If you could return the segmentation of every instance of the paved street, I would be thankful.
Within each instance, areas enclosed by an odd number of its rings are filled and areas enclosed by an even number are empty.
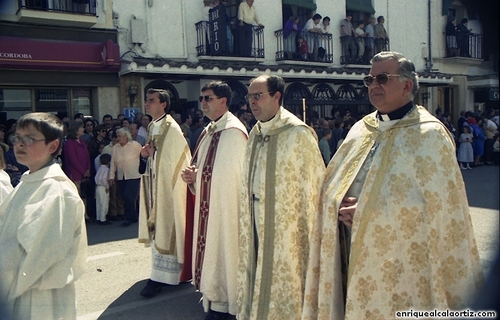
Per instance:
[[[153,299],[145,299],[138,295],[149,276],[151,261],[151,255],[150,250],[137,243],[137,225],[127,228],[121,228],[116,221],[112,226],[88,225],[89,246],[87,271],[77,283],[78,315],[78,320],[107,319],[203,319],[204,315],[200,302],[200,294],[196,293],[192,285],[186,284],[165,289]],[[495,258],[499,245],[499,167],[484,166],[470,170],[462,171],[467,189],[469,204],[471,208],[471,215],[481,258],[486,272]]]

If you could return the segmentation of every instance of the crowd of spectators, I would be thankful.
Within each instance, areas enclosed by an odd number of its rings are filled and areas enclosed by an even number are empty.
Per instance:
[[[59,160],[65,172],[77,187],[86,205],[86,222],[109,225],[111,221],[121,221],[125,226],[137,221],[137,209],[138,176],[129,173],[137,171],[139,160],[140,147],[145,145],[147,140],[147,128],[152,117],[140,113],[133,119],[128,119],[121,113],[115,118],[107,113],[103,118],[101,123],[92,117],[85,117],[79,112],[72,120],[68,117],[62,118],[66,132],[64,144],[59,156]],[[438,108],[435,116],[442,121],[455,138],[457,149],[457,158],[462,170],[470,169],[484,165],[499,165],[500,147],[498,129],[498,110],[489,109],[482,113],[467,111],[461,111],[456,127],[452,124],[451,115]],[[333,107],[330,117],[321,118],[314,112],[308,120],[308,124],[316,130],[318,142],[325,164],[329,162],[353,125],[364,116],[364,112],[352,117],[349,109],[342,112]],[[14,187],[18,184],[21,176],[28,168],[17,162],[12,148],[11,137],[15,131],[16,123],[15,119],[10,119],[0,126],[0,144],[5,151],[5,171]],[[206,125],[210,122],[201,111],[178,113],[171,109],[170,113],[180,126],[190,149],[194,151],[198,138]],[[103,209],[103,204],[96,202],[96,190],[101,183],[97,183],[96,174],[101,165],[101,154],[107,154],[112,158],[106,161],[106,165],[111,168],[108,178],[114,182],[117,171],[121,176],[118,183],[110,183],[104,187],[106,196],[99,199],[106,199],[106,214],[99,214],[97,207]],[[256,122],[247,104],[243,102],[234,113],[249,131]],[[122,151],[127,148],[135,151],[129,158]],[[128,171],[127,178],[123,173]]]
[[[447,128],[454,136],[457,147],[457,159],[462,170],[466,170],[485,165],[499,165],[499,142],[498,144],[499,134],[498,130],[499,120],[498,111],[491,108],[486,109],[484,112],[462,111],[457,122],[457,127],[455,128],[452,123],[450,114],[446,112],[442,113],[441,107],[436,110],[435,116],[443,122]]]
[[[124,227],[137,222],[138,208],[139,179],[140,175],[138,171],[140,150],[147,143],[147,128],[152,119],[150,115],[139,113],[134,119],[130,119],[121,114],[114,117],[108,114],[104,115],[101,122],[92,117],[86,117],[81,113],[76,113],[72,119],[68,117],[63,118],[65,133],[65,139],[61,150],[57,158],[67,176],[77,187],[86,207],[86,223],[96,223],[100,225],[109,225],[114,221],[119,221]],[[3,124],[0,124],[0,145],[3,149],[5,180],[9,180],[13,188],[19,183],[21,175],[29,169],[17,161],[13,151],[12,137],[15,133],[16,119],[10,119]],[[193,153],[198,137],[210,120],[204,116],[201,110],[179,113],[171,109],[170,114],[181,126],[184,136]],[[235,113],[243,124],[250,130],[255,123],[253,116],[246,103],[242,103]],[[107,178],[103,180],[103,174],[96,176],[97,172],[104,164],[108,169]],[[101,155],[107,155],[103,162]]]

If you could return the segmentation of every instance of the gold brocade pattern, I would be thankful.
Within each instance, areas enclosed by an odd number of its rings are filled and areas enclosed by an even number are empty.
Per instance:
[[[185,184],[176,181],[180,179],[180,170],[188,166],[191,160],[190,150],[179,126],[169,114],[163,119],[159,120],[159,131],[153,136],[151,126],[155,123],[150,123],[148,141],[153,141],[156,151],[155,160],[148,159],[148,168],[154,164],[155,177],[150,177],[148,169],[141,179],[139,225],[139,242],[148,245],[153,237],[156,250],[162,254],[176,255],[179,263],[184,263],[184,245],[186,214],[186,200],[187,188]]]
[[[456,160],[453,139],[441,123],[421,107],[417,108],[385,132],[378,131],[378,123],[373,114],[356,123],[328,166],[320,196],[320,212],[315,218],[312,229],[318,231],[318,236],[312,236],[310,258],[307,276],[303,319],[395,319],[395,312],[401,310],[463,309],[467,300],[478,288],[483,278],[470,218],[465,188]],[[359,197],[353,223],[346,303],[342,300],[339,255],[337,219],[340,203],[366,158],[373,157],[362,191]],[[375,144],[376,152],[369,152]]]
[[[238,278],[238,319],[299,319],[302,313],[303,297],[311,231],[312,218],[317,210],[318,191],[324,166],[315,135],[308,127],[289,112],[281,108],[276,122],[264,139],[259,139],[258,126],[255,126],[250,135],[247,147],[246,159],[251,159],[244,164],[245,178],[242,189],[242,206],[240,220],[240,252]],[[251,201],[250,173],[255,163],[263,169],[259,171],[259,201]],[[251,208],[254,204],[258,219],[257,227],[258,237],[258,247],[255,253],[254,222]]]

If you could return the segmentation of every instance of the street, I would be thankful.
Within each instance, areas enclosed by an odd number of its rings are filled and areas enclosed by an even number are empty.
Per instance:
[[[154,298],[146,299],[139,295],[149,276],[151,265],[151,250],[137,242],[137,223],[127,228],[121,227],[118,221],[109,226],[91,224],[87,226],[89,246],[88,251],[88,263],[86,272],[76,283],[79,320],[107,319],[204,319],[205,315],[200,302],[201,294],[197,293],[191,284],[182,284],[176,287],[167,287]],[[472,221],[482,263],[487,274],[498,252],[499,242],[499,166],[483,166],[469,170],[462,171],[466,186]]]

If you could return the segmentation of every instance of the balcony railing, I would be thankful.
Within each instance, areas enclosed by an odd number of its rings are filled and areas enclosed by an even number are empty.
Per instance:
[[[484,56],[482,47],[482,34],[470,33],[465,33],[457,31],[455,35],[450,36],[446,36],[446,40],[447,50],[446,57],[456,57],[456,56],[472,58],[480,59],[484,59]]]
[[[348,36],[340,37],[342,51],[341,64],[358,64],[369,65],[372,57],[376,54],[382,51],[386,51],[390,50],[390,46],[389,39],[366,37],[359,37],[355,38]]]
[[[316,33],[291,31],[289,34],[284,34],[284,30],[282,29],[275,31],[277,41],[276,61],[289,60],[332,63],[333,61],[333,43],[331,34]]]
[[[234,31],[229,28],[225,28],[225,31],[217,30],[214,31],[209,21],[200,21],[195,24],[197,35],[197,56],[224,56],[241,57],[264,58],[264,27],[258,26],[253,26],[252,31],[252,39],[250,56],[242,52],[239,41],[238,32],[240,31],[239,26]]]
[[[27,9],[47,11],[51,11],[68,13],[79,14],[92,15],[96,15],[96,0],[18,0],[20,10],[21,9]]]

